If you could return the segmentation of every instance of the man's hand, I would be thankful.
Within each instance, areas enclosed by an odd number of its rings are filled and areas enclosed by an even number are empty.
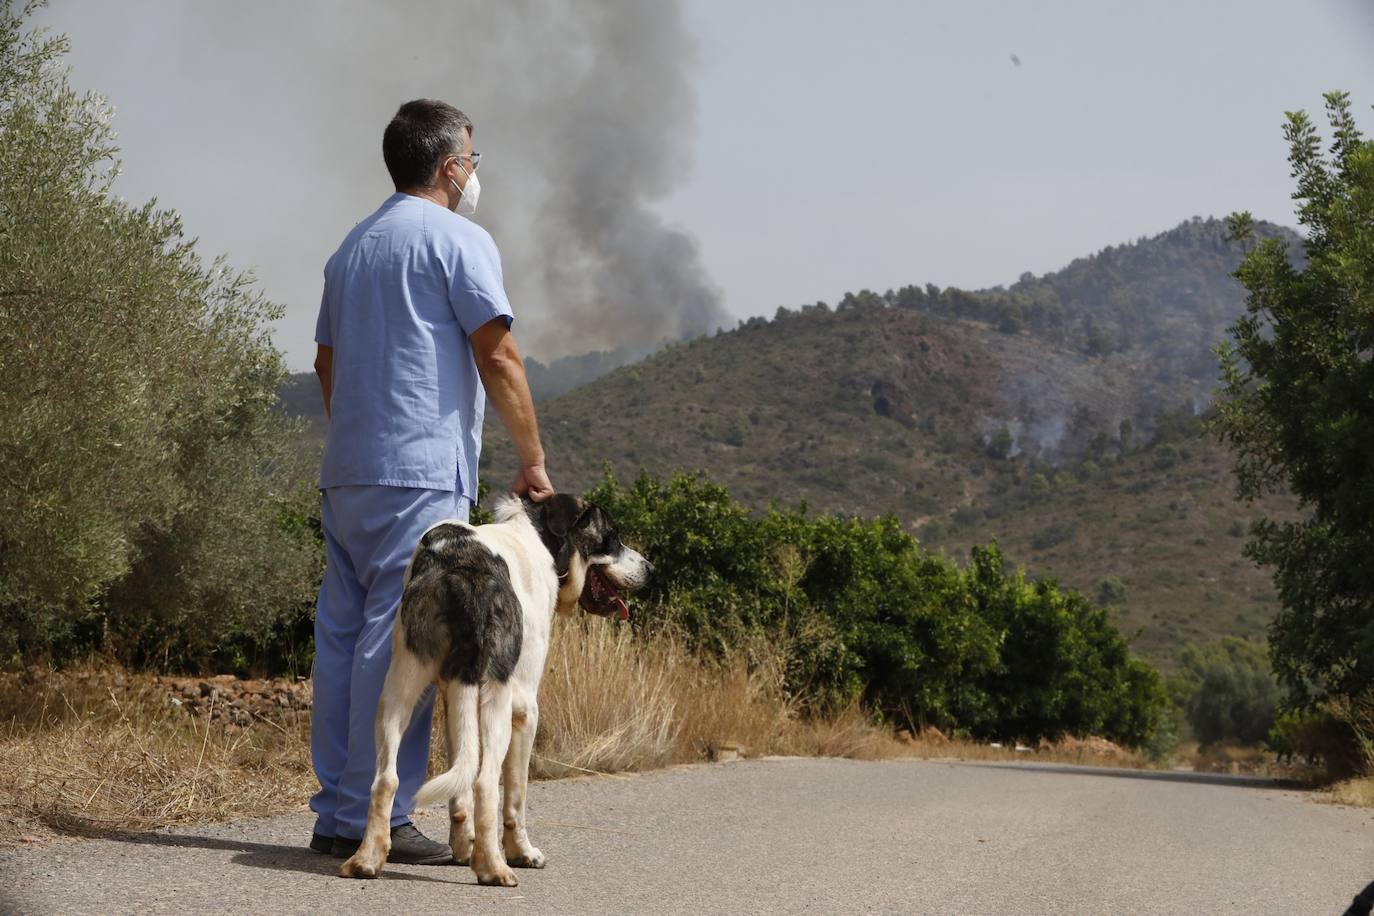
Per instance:
[[[555,492],[543,465],[532,465],[522,468],[516,477],[511,490],[518,496],[526,496],[535,502],[542,502],[553,496]]]

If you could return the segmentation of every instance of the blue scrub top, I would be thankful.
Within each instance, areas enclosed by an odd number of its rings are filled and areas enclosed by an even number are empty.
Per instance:
[[[509,326],[514,317],[504,290],[499,253],[490,235],[475,223],[431,201],[397,192],[351,231],[324,269],[324,290],[316,332],[316,342],[333,348],[331,414],[319,479],[320,488],[354,485],[387,485],[453,491],[475,502],[485,396],[467,336],[489,321],[503,317]]]

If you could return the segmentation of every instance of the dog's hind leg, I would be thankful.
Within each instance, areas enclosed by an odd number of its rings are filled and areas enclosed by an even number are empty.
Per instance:
[[[544,868],[546,861],[544,854],[529,841],[526,824],[526,796],[529,762],[538,723],[538,707],[535,701],[529,700],[526,704],[513,710],[511,743],[503,767],[504,798],[503,803],[503,836],[502,843],[507,863],[513,867]]]
[[[456,865],[470,865],[475,833],[473,822],[473,792],[470,788],[463,793],[449,800],[450,827],[449,842]]]
[[[481,760],[474,788],[475,839],[471,863],[480,884],[513,887],[518,885],[518,879],[506,863],[501,849],[499,831],[500,777],[511,739],[512,688],[510,684],[487,679],[481,684],[480,695]]]
[[[447,685],[445,691],[446,722],[445,735],[447,756],[451,769],[457,770],[453,783],[457,791],[448,798],[450,821],[449,842],[456,864],[467,865],[471,862],[474,835],[473,812],[473,785],[479,761],[479,719],[478,706],[479,688],[475,685],[464,685],[454,681]]]
[[[433,667],[420,661],[398,640],[393,643],[393,657],[385,679],[379,703],[376,724],[377,759],[366,828],[359,849],[341,866],[339,874],[344,877],[373,878],[380,873],[390,850],[390,821],[394,799],[399,783],[396,767],[401,736],[410,720],[419,697],[436,673]]]

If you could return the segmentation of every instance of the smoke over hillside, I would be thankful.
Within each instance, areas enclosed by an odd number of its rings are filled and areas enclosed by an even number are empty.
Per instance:
[[[704,273],[693,238],[665,226],[648,205],[680,184],[689,165],[685,157],[695,115],[688,80],[694,51],[677,5],[571,0],[560,2],[489,5],[478,17],[484,37],[466,55],[467,65],[499,79],[484,79],[473,100],[489,109],[494,131],[512,131],[520,140],[509,145],[515,158],[498,187],[517,180],[532,182],[531,204],[513,212],[497,203],[502,239],[529,238],[513,247],[512,287],[544,307],[540,352],[555,355],[615,347],[641,348],[662,340],[705,333],[726,322],[718,294]]]
[[[236,265],[256,267],[267,294],[289,306],[279,342],[299,357],[309,345],[323,262],[344,233],[391,191],[380,155],[381,130],[400,102],[419,96],[439,97],[460,106],[475,122],[475,147],[484,153],[482,202],[477,219],[494,233],[505,257],[507,282],[526,349],[546,359],[598,349],[644,350],[664,339],[705,333],[726,322],[718,294],[702,268],[695,240],[663,223],[651,206],[685,180],[695,115],[690,86],[695,50],[677,2],[641,4],[623,0],[518,0],[493,4],[431,0],[396,5],[356,2],[185,4],[163,0],[113,4],[68,0],[43,11],[40,22],[71,35],[76,82],[107,94],[116,107],[125,163],[121,191],[133,201],[153,196],[178,209],[209,252],[227,251]]]

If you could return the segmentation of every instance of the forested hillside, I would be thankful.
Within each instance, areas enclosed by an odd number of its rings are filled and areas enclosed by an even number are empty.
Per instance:
[[[1215,346],[1243,307],[1242,289],[1230,276],[1242,254],[1219,221],[1194,219],[1152,238],[1106,249],[1042,277],[1025,276],[1010,288],[973,292],[912,286],[881,294],[865,291],[744,322],[731,331],[673,345],[540,405],[553,480],[562,488],[584,490],[610,469],[620,480],[681,470],[704,472],[746,504],[760,509],[772,502],[862,517],[891,514],[928,546],[962,557],[971,545],[997,539],[1010,559],[1115,606],[1137,649],[1166,665],[1184,642],[1228,634],[1258,635],[1277,606],[1267,577],[1240,556],[1247,524],[1261,509],[1235,504],[1229,459],[1198,421],[1216,379]],[[483,468],[502,486],[513,462],[499,422],[488,423]],[[319,402],[313,378],[298,376],[286,398],[303,415]],[[1296,235],[1264,224],[1260,235],[1288,239],[1297,254]],[[595,353],[576,367],[584,372],[609,358]]]
[[[541,406],[554,481],[571,490],[591,486],[608,467],[622,480],[640,471],[701,470],[755,508],[773,502],[859,516],[891,514],[929,546],[963,556],[970,545],[997,538],[1011,560],[1059,579],[1119,608],[1123,627],[1141,652],[1166,663],[1184,642],[1228,634],[1258,636],[1277,605],[1267,577],[1240,555],[1246,527],[1261,510],[1235,503],[1228,455],[1200,426],[1217,372],[1213,347],[1243,308],[1242,289],[1229,275],[1242,256],[1218,221],[1193,220],[1153,238],[1103,251],[1042,278],[1025,278],[1007,291],[855,293],[832,308],[822,303],[743,323],[734,331],[675,345]],[[499,424],[490,424],[484,466],[503,479],[511,461]],[[1266,225],[1263,234],[1297,240],[1286,230]],[[1274,499],[1263,510],[1281,514],[1287,506]]]

